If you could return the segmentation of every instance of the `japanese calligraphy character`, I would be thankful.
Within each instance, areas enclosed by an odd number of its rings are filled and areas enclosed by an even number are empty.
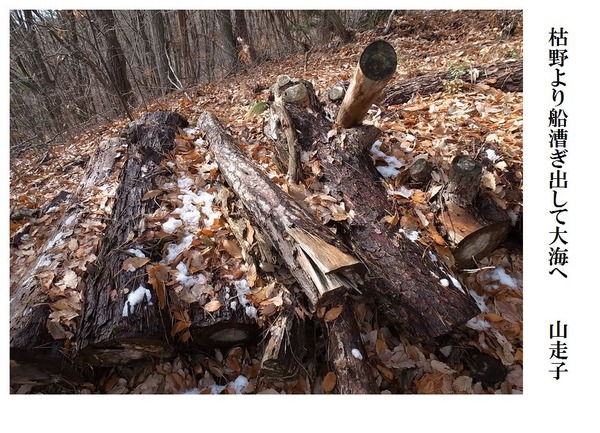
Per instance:
[[[567,177],[567,172],[563,172],[560,170],[556,170],[556,171],[551,173],[550,178],[549,186],[551,189],[558,188],[567,188],[568,184]]]
[[[568,324],[565,324],[561,326],[561,321],[557,319],[556,324],[550,324],[549,329],[550,333],[550,337],[551,339],[556,338],[567,338],[567,332]]]
[[[549,59],[550,61],[549,66],[558,66],[563,67],[564,65],[564,61],[569,57],[566,55],[567,51],[566,49],[550,49],[549,52]]]
[[[561,72],[559,68],[555,68],[556,74],[556,80],[551,82],[552,87],[557,87],[561,85],[566,87],[566,83],[561,81],[560,82],[560,77],[561,77],[567,74],[565,72]]]
[[[561,208],[565,206],[568,202],[563,203],[565,204],[559,205],[557,202],[558,191],[557,190],[553,190],[554,195],[553,199],[553,203],[555,208]]]
[[[551,46],[566,46],[567,44],[567,37],[565,36],[569,33],[562,27],[561,27],[557,30],[553,27],[552,26],[550,33],[550,37],[549,41],[551,44]]]
[[[550,359],[554,358],[564,360],[568,359],[567,350],[567,345],[560,340],[556,340],[550,347],[551,353]]]
[[[550,253],[549,251],[550,256],[549,263],[551,265],[557,265],[564,266],[568,261],[568,254],[567,256],[568,250],[566,249],[562,249],[559,247],[554,248],[550,246]]]
[[[567,129],[557,129],[555,130],[550,130],[550,148],[565,148],[567,141]]]
[[[568,212],[568,209],[560,209],[556,210],[550,211],[550,213],[555,215],[555,219],[558,224],[563,225],[565,224],[565,221],[561,219],[560,218],[560,214],[564,212]]]
[[[557,110],[553,107],[550,111],[549,120],[549,126],[556,127],[566,127],[566,124],[568,116],[564,110],[562,109]]]
[[[556,228],[554,232],[548,232],[555,235],[554,239],[553,240],[549,245],[551,245],[555,243],[558,239],[564,245],[568,244],[568,241],[564,240],[561,235],[562,234],[566,234],[569,232],[565,231],[561,231],[559,226],[556,226]]]
[[[559,362],[553,362],[552,364],[556,366],[554,369],[549,370],[549,372],[551,372],[555,373],[554,379],[559,380],[560,378],[560,373],[568,372],[569,371],[565,368],[564,368],[566,364],[563,362],[557,363]]]

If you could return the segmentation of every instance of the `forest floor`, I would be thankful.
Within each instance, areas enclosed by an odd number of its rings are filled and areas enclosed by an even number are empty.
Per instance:
[[[244,151],[260,164],[274,181],[282,185],[286,180],[272,163],[270,140],[262,133],[269,111],[253,115],[251,108],[258,102],[267,100],[269,90],[280,73],[311,81],[320,97],[339,80],[350,80],[362,49],[376,38],[384,38],[397,49],[399,66],[394,81],[435,72],[456,70],[474,65],[490,65],[522,58],[522,31],[519,27],[515,35],[502,39],[497,23],[482,12],[466,11],[432,15],[426,12],[396,19],[391,33],[383,37],[378,30],[357,33],[352,44],[333,43],[313,49],[306,63],[303,53],[256,66],[238,75],[171,94],[144,107],[142,111],[166,110],[179,112],[190,121],[190,126],[178,136],[170,164],[179,181],[162,183],[162,200],[174,209],[183,190],[191,186],[184,179],[191,179],[206,192],[219,180],[218,169],[201,143],[202,132],[195,128],[195,120],[206,110],[214,113]],[[382,393],[511,394],[523,392],[522,243],[512,238],[481,262],[477,268],[457,275],[479,306],[482,313],[448,336],[429,344],[415,342],[379,317],[371,304],[358,304],[355,313],[377,385]],[[488,86],[449,82],[445,91],[425,96],[415,95],[407,104],[373,107],[366,120],[383,130],[379,151],[373,155],[378,167],[401,160],[406,168],[419,154],[445,168],[454,155],[466,153],[484,164],[484,186],[497,203],[514,215],[522,214],[522,93],[504,93]],[[82,385],[55,384],[45,388],[23,383],[10,388],[13,393],[33,393],[320,393],[335,392],[325,354],[325,342],[316,341],[313,369],[301,370],[294,380],[272,383],[259,375],[263,345],[186,354],[165,362],[100,369],[92,380]],[[59,247],[64,250],[62,263],[39,276],[52,301],[51,332],[55,339],[65,341],[64,352],[70,354],[70,343],[77,330],[87,264],[93,261],[113,204],[121,162],[102,189],[92,190],[83,204],[87,209],[86,223],[75,229]],[[85,169],[85,162],[103,140],[119,136],[128,119],[120,119],[87,131],[81,131],[67,144],[53,147],[47,155],[34,150],[11,160],[10,209],[37,209],[53,200],[60,191],[75,192]],[[428,224],[421,217],[433,211],[429,200],[435,193],[436,179],[423,191],[403,185],[392,169],[384,183],[402,216],[397,223],[405,233],[414,233],[420,243],[451,259],[449,250],[433,224]],[[193,252],[186,249],[178,261],[188,263],[187,271],[168,261],[174,281],[198,272],[210,278],[223,277],[223,269],[239,278],[248,276],[237,246],[224,240],[233,239],[224,223],[204,227],[203,233],[215,246],[206,265],[192,270]],[[35,260],[37,248],[45,242],[70,205],[67,201],[38,216],[11,221],[11,237],[28,224],[30,233],[10,248],[11,283]],[[249,298],[258,311],[259,323],[266,324],[276,315],[281,303],[280,291],[253,286]],[[336,212],[321,195],[308,193],[306,200],[324,222]],[[172,219],[168,229],[177,237],[185,236],[185,222],[174,224]],[[164,225],[175,215],[164,211],[152,217]],[[209,203],[203,214],[219,217],[217,205]],[[325,310],[316,312],[322,318]]]

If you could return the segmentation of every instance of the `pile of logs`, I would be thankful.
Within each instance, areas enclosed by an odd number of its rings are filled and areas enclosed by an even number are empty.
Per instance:
[[[368,151],[382,132],[374,126],[360,125],[374,101],[380,97],[397,68],[395,49],[385,41],[376,41],[364,49],[347,92],[342,85],[328,95],[338,114],[332,123],[310,83],[284,76],[272,87],[271,116],[264,133],[274,141],[275,160],[292,185],[303,182],[302,151],[314,151],[321,169],[320,182],[330,195],[344,204],[353,217],[326,226],[263,173],[260,167],[242,152],[214,115],[206,111],[197,120],[223,178],[243,206],[242,219],[250,219],[270,250],[288,270],[299,290],[293,293],[292,305],[302,304],[311,314],[325,307],[339,312],[328,320],[316,319],[328,334],[328,357],[337,377],[337,390],[341,393],[373,393],[377,391],[369,361],[358,330],[353,305],[357,300],[372,302],[387,321],[412,338],[431,341],[474,317],[480,311],[452,272],[423,247],[381,221],[384,216],[395,212]],[[147,192],[156,188],[156,174],[161,171],[161,160],[173,149],[176,130],[188,122],[175,112],[147,113],[124,129],[121,139],[127,143],[127,158],[121,174],[112,218],[106,229],[96,262],[90,267],[85,284],[84,306],[76,339],[78,365],[106,366],[173,356],[179,347],[172,341],[173,322],[166,295],[150,287],[147,267],[124,273],[120,268],[134,246],[154,255],[159,254],[162,246],[155,238],[140,246],[145,234],[144,216],[156,210],[156,201],[143,198]],[[456,157],[445,194],[446,210],[441,217],[460,267],[480,258],[500,243],[510,227],[507,216],[494,207],[479,189],[481,167],[466,157]],[[53,245],[46,245],[30,272],[20,281],[15,281],[11,299],[11,358],[17,367],[35,356],[53,356],[38,349],[53,342],[46,330],[48,309],[35,277],[35,267],[50,260]],[[282,380],[293,376],[310,347],[307,341],[308,318],[299,318],[292,307],[282,312],[266,332],[264,355],[261,366],[265,377]],[[205,314],[201,301],[187,318],[194,345],[222,347],[256,343],[261,332],[256,321],[225,307],[216,314]],[[114,142],[103,145],[91,162],[81,188],[102,182],[102,175],[114,165]],[[431,84],[420,76],[411,85],[397,83],[384,101],[399,103],[405,93]],[[80,215],[77,210],[56,230],[59,234],[78,222]],[[425,181],[429,167],[425,164],[412,175]],[[235,235],[236,215],[224,214]],[[507,68],[496,68],[499,82]],[[262,260],[245,251],[246,260]],[[479,238],[475,248],[468,238]]]

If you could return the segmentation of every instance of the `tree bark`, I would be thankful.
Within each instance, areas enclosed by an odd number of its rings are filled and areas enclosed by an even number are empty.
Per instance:
[[[396,70],[397,58],[394,48],[387,42],[379,40],[372,43],[364,49],[347,92],[341,105],[335,122],[338,127],[349,128],[361,123],[371,106],[391,79]]]
[[[464,72],[460,78],[466,85],[479,84],[485,84],[505,92],[523,92],[523,60],[518,60],[491,65],[476,66],[476,68],[479,72],[476,78],[470,75],[468,71]],[[434,74],[415,77],[402,80],[394,84],[387,92],[381,104],[388,105],[399,105],[407,102],[415,95],[428,95],[434,93],[444,91],[444,82],[452,80],[455,78],[450,72],[440,72]]]
[[[154,200],[143,200],[144,193],[156,188],[155,177],[165,153],[173,149],[175,134],[178,128],[188,124],[179,114],[167,112],[145,113],[141,118],[129,124],[123,131],[122,135],[128,142],[127,160],[122,170],[111,222],[105,231],[104,240],[95,263],[94,271],[88,275],[81,326],[77,335],[78,357],[81,362],[94,365],[110,365],[121,364],[149,357],[168,357],[174,352],[168,341],[168,313],[160,311],[157,295],[149,290],[145,268],[132,271],[122,270],[123,262],[132,256],[126,251],[137,246],[135,242],[144,232],[143,216],[151,213],[158,207]]]
[[[276,185],[251,161],[238,149],[214,115],[206,112],[199,117],[198,126],[206,131],[206,137],[221,173],[253,217],[255,222],[267,236],[306,295],[313,310],[320,306],[340,301],[353,285],[351,272],[362,270],[362,266],[335,237],[329,230],[317,222],[312,216],[289,197],[281,188]]]
[[[328,357],[336,375],[336,386],[339,394],[373,394],[378,393],[370,366],[367,361],[367,353],[364,347],[352,308],[352,303],[348,301],[344,304],[341,314],[328,325],[329,334]]]
[[[48,294],[44,292],[37,276],[39,272],[46,268],[52,263],[56,263],[55,269],[59,268],[63,258],[56,248],[68,241],[67,236],[81,221],[86,210],[80,207],[76,207],[70,212],[65,217],[51,233],[41,250],[38,257],[31,266],[20,273],[11,273],[10,326],[10,348],[32,349],[53,340],[46,329],[46,325],[50,311]],[[91,159],[80,186],[71,199],[71,203],[79,203],[84,200],[84,193],[95,185],[100,185],[112,170],[116,160],[117,148],[120,144],[120,139],[103,141]]]

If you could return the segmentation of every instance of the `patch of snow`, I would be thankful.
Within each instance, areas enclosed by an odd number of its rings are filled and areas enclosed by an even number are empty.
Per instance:
[[[192,229],[198,229],[198,226],[200,218],[200,212],[193,203],[195,194],[187,192],[186,194],[177,196],[183,201],[182,207],[175,209],[172,213],[180,216],[181,222]]]
[[[487,159],[488,159],[492,162],[494,162],[499,159],[499,156],[496,154],[494,149],[487,149],[485,150]]]
[[[444,287],[449,287],[450,283],[448,279],[447,279],[444,278],[439,280],[440,285],[442,285]]]
[[[404,234],[408,239],[414,242],[415,242],[420,238],[418,230],[417,232],[416,230],[409,233],[405,232],[403,229],[399,229],[399,232]]]
[[[487,320],[481,319],[476,318],[478,317],[474,317],[467,322],[466,326],[477,331],[483,331],[487,329],[491,328],[491,325]]]
[[[184,189],[188,188],[194,184],[194,182],[193,180],[185,176],[177,180],[177,186],[182,189]]]
[[[510,288],[515,289],[519,287],[518,281],[514,278],[507,274],[503,267],[496,267],[490,275],[493,279],[498,281],[502,284]]]
[[[436,261],[437,263],[438,259],[431,251],[428,251],[428,255],[431,261],[435,263]]]
[[[474,290],[469,290],[469,292],[470,296],[474,299],[481,312],[487,312],[489,311],[486,304],[485,303],[483,296],[479,296]]]
[[[240,375],[232,382],[230,382],[231,387],[235,390],[236,394],[241,394],[245,389],[249,382],[247,378],[245,377],[246,376]]]
[[[174,218],[170,217],[166,222],[162,224],[162,229],[165,233],[172,234],[178,228],[182,226],[182,221]]]
[[[391,177],[395,177],[399,174],[399,170],[396,169],[391,167],[385,166],[377,166],[376,168],[384,178]]]
[[[182,283],[183,286],[188,288],[193,287],[196,283],[196,279],[192,276],[188,275],[188,271],[187,267],[183,261],[181,261],[176,268],[178,272],[176,279],[178,282]]]
[[[144,253],[141,250],[132,248],[130,250],[129,248],[126,252],[131,254],[135,256],[140,258],[144,258],[146,257]]]
[[[169,245],[167,252],[167,263],[173,262],[177,257],[180,254],[187,249],[195,238],[195,235],[189,234],[185,236],[180,244],[173,244]]]
[[[448,277],[451,281],[453,285],[464,293],[466,294],[466,293],[461,284],[457,279],[452,276],[448,275]]]
[[[151,298],[151,294],[150,290],[146,289],[144,286],[140,285],[137,289],[129,293],[126,301],[123,308],[122,317],[128,317],[130,310],[131,312],[136,305],[146,299],[149,305],[152,305]]]
[[[245,279],[241,279],[233,282],[237,292],[237,298],[240,303],[245,310],[245,312],[248,317],[256,319],[257,317],[257,312],[256,308],[252,305],[251,301],[246,297],[246,294],[250,294],[250,287]],[[231,307],[234,308],[232,301]]]
[[[360,360],[364,359],[363,358],[362,354],[359,349],[353,348],[351,351],[352,355],[356,358]]]
[[[204,139],[200,138],[199,138],[194,141],[195,146],[196,145],[204,145],[205,141]]]
[[[400,189],[392,191],[388,189],[387,194],[389,195],[397,195],[405,198],[409,198],[413,195],[413,191],[401,185]]]
[[[379,149],[382,143],[379,139],[371,146],[370,152],[373,157],[382,159],[386,162],[387,166],[376,166],[377,169],[383,177],[394,177],[398,175],[400,171],[397,169],[404,167],[405,163],[404,161],[400,160],[393,156],[389,156]]]

